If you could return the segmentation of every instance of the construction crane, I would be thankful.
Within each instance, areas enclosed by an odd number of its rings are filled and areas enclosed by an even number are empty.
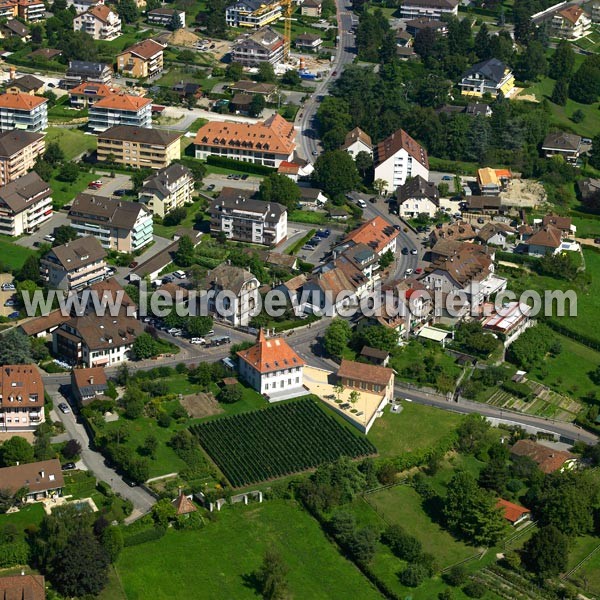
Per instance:
[[[283,9],[284,17],[284,61],[288,61],[289,57],[291,45],[291,26],[293,10],[293,0],[282,0],[281,5]]]

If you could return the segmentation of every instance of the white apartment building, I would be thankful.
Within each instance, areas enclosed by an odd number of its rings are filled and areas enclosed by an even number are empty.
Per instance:
[[[271,246],[275,246],[287,237],[287,209],[281,204],[252,199],[250,195],[254,192],[235,188],[225,187],[218,198],[213,201],[209,210],[211,218],[211,233],[216,234],[220,232],[226,233],[227,239]]]
[[[283,338],[267,338],[263,330],[260,330],[256,344],[250,348],[237,353],[240,376],[257,391],[267,397],[270,402],[278,401],[306,394],[306,390],[303,386],[303,371],[305,364],[298,354],[291,348]]]
[[[45,421],[44,404],[44,387],[42,377],[36,366],[32,364],[22,365],[3,365],[0,369],[0,432],[7,433],[31,431]]]
[[[11,94],[4,94],[0,95],[0,131],[7,131],[15,129],[19,129],[34,132],[41,132],[46,130],[48,125],[47,112],[47,99],[41,97],[23,93]]]
[[[94,6],[87,11],[75,17],[73,21],[73,25],[74,31],[81,31],[89,35],[96,40],[110,41],[118,38],[121,34],[121,20],[116,12],[114,12],[107,6],[102,4]]]
[[[115,94],[104,97],[95,102],[89,110],[89,127],[93,132],[100,133],[114,126],[121,125],[127,125],[135,127],[152,128],[152,103],[151,99],[137,96],[133,96],[125,94]]]
[[[32,171],[0,188],[0,234],[15,237],[36,231],[42,224],[50,219],[53,213],[51,191],[49,185],[40,178],[36,172]]]
[[[172,163],[145,181],[139,195],[139,201],[147,206],[153,214],[162,218],[174,209],[192,202],[192,197],[194,189],[194,179],[191,171],[186,167],[177,163]]]
[[[400,129],[376,146],[373,153],[374,165],[374,178],[384,180],[387,184],[387,191],[391,192],[405,183],[408,178],[419,176],[428,181],[429,173],[429,164],[427,152],[423,147],[404,131]]]
[[[242,0],[232,4],[226,8],[225,16],[226,22],[229,27],[240,27],[259,28],[267,25],[279,19],[282,13],[282,4],[279,2],[265,2],[262,0]]]
[[[443,15],[451,15],[457,17],[458,11],[459,0],[404,0],[400,7],[400,18],[410,20],[422,17],[437,20]]]

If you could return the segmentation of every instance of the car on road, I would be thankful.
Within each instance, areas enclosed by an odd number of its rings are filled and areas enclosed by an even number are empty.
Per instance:
[[[402,255],[408,255],[409,253],[409,248],[407,247],[403,247],[401,251]]]
[[[127,484],[130,487],[137,487],[137,484],[133,481],[129,479],[125,478],[123,478],[123,482]]]
[[[49,234],[48,234],[43,237],[43,239],[44,241],[51,242],[51,243],[55,241],[55,237],[53,235]]]
[[[128,192],[128,190],[124,189],[117,189],[114,193],[115,196],[123,196],[127,194]]]
[[[443,181],[450,181],[454,178],[450,175],[444,175],[442,178]]]
[[[167,334],[174,335],[179,332],[180,334],[182,331],[182,330],[178,328],[173,327],[167,330]]]
[[[227,175],[227,179],[232,179],[234,178],[234,174],[231,174],[231,173]]]
[[[207,332],[206,336],[213,336],[215,335],[215,331],[212,329],[208,332]]]
[[[315,156],[319,155],[318,154],[318,151],[314,150],[313,152],[312,150],[312,155]]]
[[[129,268],[133,269],[134,268],[138,266],[138,262],[137,261],[133,261],[133,262],[129,264]]]
[[[20,313],[18,311],[14,311],[16,312],[13,312],[8,315],[8,319],[17,319],[20,317]]]
[[[356,202],[357,205],[361,208],[367,208],[367,205],[365,201],[361,199],[358,199]]]
[[[416,268],[414,272],[417,275],[421,274],[422,272],[423,274],[423,269],[419,267],[420,268]]]
[[[241,177],[242,180],[247,180],[249,176],[248,174],[243,174]]]
[[[394,227],[397,231],[399,231],[403,228],[398,224],[395,224]]]
[[[405,271],[405,275],[408,276],[412,274],[413,273],[413,269],[411,268],[407,268]]]
[[[67,414],[71,412],[71,410],[68,404],[63,402],[58,404],[58,407],[63,414]]]
[[[410,254],[413,255],[418,255],[418,250],[415,248],[414,248],[410,250]]]
[[[207,191],[211,191],[215,189],[215,184],[211,184],[207,187]]]
[[[333,71],[331,74],[332,76],[336,76],[337,75],[337,71]]]
[[[206,340],[203,338],[199,337],[195,337],[190,340],[191,345],[192,344],[197,345],[201,345],[206,343]]]
[[[71,462],[67,462],[61,466],[61,470],[65,471],[77,469],[75,463]]]

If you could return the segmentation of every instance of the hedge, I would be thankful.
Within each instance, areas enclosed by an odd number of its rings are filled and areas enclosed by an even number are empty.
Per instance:
[[[162,538],[165,534],[166,530],[163,528],[157,527],[153,527],[125,537],[124,542],[124,546],[127,547],[135,546]]]
[[[456,432],[452,432],[436,444],[430,447],[421,449],[406,453],[401,456],[396,457],[391,461],[395,468],[400,472],[427,464],[430,459],[434,456],[445,454],[454,448],[457,441],[458,437]]]
[[[571,330],[563,325],[552,319],[544,319],[543,322],[556,332],[594,350],[600,351],[600,340],[584,333],[575,332]]]
[[[240,171],[253,174],[266,175],[276,172],[276,169],[270,167],[223,157],[210,155],[206,160],[207,164],[214,166]]]
[[[534,266],[539,259],[528,255],[522,254],[509,253],[509,252],[496,251],[495,255],[497,260],[501,260],[518,264],[530,264]]]
[[[303,245],[313,237],[316,232],[316,229],[311,229],[308,233],[296,242],[286,250],[286,254],[290,255],[294,255],[301,249]]]
[[[517,397],[517,398],[528,399],[532,396],[532,390],[526,384],[510,381],[504,381],[501,386],[503,390]]]
[[[0,568],[5,568],[28,564],[30,557],[30,549],[28,544],[25,540],[20,540],[0,545]]]

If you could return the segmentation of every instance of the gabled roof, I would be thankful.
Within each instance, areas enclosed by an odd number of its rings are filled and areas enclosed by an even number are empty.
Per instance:
[[[374,147],[374,163],[376,167],[384,162],[401,150],[404,150],[427,169],[429,169],[429,164],[427,152],[422,146],[407,133],[402,129],[400,129]]]
[[[312,43],[318,40],[319,40],[323,39],[319,35],[310,33],[304,33],[297,35],[295,39],[295,43],[301,42]]]
[[[386,360],[389,356],[389,352],[385,351],[375,348],[368,346],[363,346],[360,355],[370,358],[374,358],[380,360]]]
[[[111,14],[115,17],[117,16],[110,8],[109,6],[102,4],[97,4],[88,10],[87,13],[92,15],[99,20],[105,23],[109,21]]]
[[[246,80],[241,80],[231,85],[230,88],[233,91],[240,91],[247,92],[253,94],[259,94],[268,95],[273,93],[278,87],[274,84],[266,83],[262,83]]]
[[[145,39],[129,47],[117,55],[120,56],[129,53],[133,54],[145,60],[149,60],[157,54],[163,51],[166,46],[152,39]]]
[[[440,228],[434,229],[431,234],[431,238],[435,241],[443,239],[448,239],[462,241],[476,238],[476,230],[470,223],[463,221],[453,223],[446,223]]]
[[[582,137],[577,135],[565,132],[555,132],[553,133],[549,133],[545,138],[542,145],[542,150],[554,150],[556,149],[570,151],[576,151],[580,148]]]
[[[73,335],[64,328],[68,327],[76,331],[75,338],[80,338],[91,351],[111,349],[133,344],[137,336],[144,332],[144,326],[138,319],[120,314],[114,317],[107,313],[103,316],[92,314],[72,318],[54,332],[55,336],[59,332],[69,337]]]
[[[81,193],[75,198],[69,213],[69,219],[92,221],[100,221],[122,229],[133,229],[136,222],[142,212],[148,212],[148,210],[143,204],[125,201],[104,197],[97,197],[93,195]]]
[[[60,308],[58,308],[44,316],[36,317],[20,325],[20,328],[27,336],[32,337],[56,327],[69,320],[70,316],[64,316]]]
[[[46,600],[45,581],[44,576],[32,574],[24,575],[16,575],[0,577],[0,600]]]
[[[87,82],[83,82],[69,90],[69,95],[96,96],[102,97],[109,96],[116,94],[118,91],[103,83]]]
[[[497,500],[496,507],[502,509],[504,518],[510,522],[514,523],[520,519],[525,514],[530,514],[530,510],[526,508],[506,500],[502,499]]]
[[[556,450],[528,439],[523,439],[517,441],[512,447],[510,451],[512,455],[519,456],[526,456],[530,458],[537,464],[541,471],[547,474],[561,469],[565,462],[576,458],[575,455],[567,451]]]
[[[77,238],[65,244],[52,248],[48,254],[54,256],[59,264],[67,271],[74,270],[93,263],[106,257],[106,252],[98,240],[92,236],[86,236]]]
[[[38,142],[45,137],[43,134],[15,129],[13,130],[0,133],[0,157],[7,158],[13,156],[31,145]]]
[[[337,373],[337,377],[352,379],[358,382],[367,382],[382,386],[387,386],[394,373],[392,369],[385,367],[343,359]]]
[[[1,392],[0,403],[0,407],[6,408],[7,407],[35,407],[40,408],[44,406],[44,387],[41,375],[36,365],[31,364],[24,364],[20,365],[5,365],[0,367],[0,388]]]
[[[484,61],[482,61],[474,65],[464,73],[464,77],[469,77],[473,75],[478,74],[487,80],[490,80],[497,84],[501,82],[508,67],[505,63],[495,58],[491,58]]]
[[[183,515],[192,513],[197,511],[196,507],[190,499],[182,492],[176,499],[171,502],[175,508],[177,515]]]
[[[236,45],[246,45],[248,42],[256,44],[270,51],[272,51],[283,45],[285,39],[280,34],[269,26],[265,26],[257,30],[249,35],[245,35],[236,39],[233,44],[234,49]]]
[[[2,483],[2,487],[13,493],[24,487],[28,488],[30,493],[45,491],[64,487],[64,479],[62,474],[60,462],[56,459],[49,460],[2,468],[0,470],[0,480]]]
[[[357,244],[362,243],[368,246],[378,253],[382,251],[384,247],[399,235],[399,232],[393,226],[393,225],[380,216],[379,215],[352,231],[345,237],[344,242],[351,241]]]
[[[47,103],[47,99],[38,96],[34,96],[26,93],[21,93],[13,94],[5,93],[0,96],[0,108],[4,108],[16,110],[30,111],[43,104]]]
[[[154,194],[156,193],[164,198],[168,197],[171,193],[169,186],[183,178],[188,177],[193,181],[193,176],[190,170],[186,167],[178,163],[171,163],[170,165],[160,170],[154,175],[144,181],[140,194]]]
[[[566,217],[553,214],[543,216],[542,222],[543,226],[550,225],[564,232],[571,232],[572,220],[570,217]]]
[[[560,230],[550,225],[546,225],[534,233],[527,241],[529,245],[545,247],[556,249],[560,247],[562,238],[562,234]]]
[[[77,368],[72,370],[72,380],[77,388],[82,397],[94,395],[99,392],[105,391],[108,387],[106,374],[103,367],[99,366],[100,367],[84,368]]]
[[[94,104],[94,108],[102,108],[127,111],[136,112],[151,104],[151,99],[143,97],[124,94],[111,94],[100,99]]]
[[[435,183],[429,182],[419,175],[409,180],[404,184],[398,187],[396,195],[399,206],[410,199],[421,198],[427,198],[437,206],[439,206],[439,193]]]
[[[31,206],[31,200],[35,198],[47,197],[51,194],[49,185],[39,177],[39,176],[34,170],[24,175],[0,188],[0,201],[7,205],[15,214],[22,212]]]
[[[249,349],[238,352],[237,356],[261,374],[286,369],[298,367],[303,367],[305,363],[283,338],[267,338],[262,328],[258,334],[257,343]]]
[[[98,140],[108,139],[112,140],[136,142],[146,144],[168,146],[183,137],[181,133],[162,130],[158,129],[137,127],[128,125],[116,125],[98,134]]]
[[[411,6],[422,8],[439,8],[443,9],[450,10],[454,8],[459,4],[459,0],[404,0],[403,5],[405,7],[413,7]]]
[[[558,14],[566,20],[572,23],[572,24],[576,24],[577,22],[584,13],[584,11],[581,7],[576,5],[573,5],[558,11]]]
[[[429,274],[438,271],[445,272],[454,281],[458,284],[463,287],[474,281],[480,281],[490,274],[493,263],[490,257],[485,254],[466,251],[464,249],[448,257],[443,257],[436,260],[426,268],[426,273]]]
[[[2,25],[3,28],[11,31],[17,35],[21,37],[25,37],[29,35],[30,31],[28,27],[27,27],[22,23],[16,19],[11,19]]]
[[[223,263],[215,268],[208,272],[206,279],[207,283],[219,289],[228,290],[239,296],[244,285],[249,282],[257,278],[249,271],[243,268]]]
[[[357,141],[361,142],[367,146],[372,149],[373,148],[371,137],[361,129],[358,127],[356,127],[347,133],[344,142],[341,147],[341,149],[346,149]]]
[[[477,237],[484,242],[486,242],[493,237],[499,233],[503,233],[507,235],[513,235],[517,233],[517,232],[514,228],[507,224],[499,222],[489,222],[482,227],[477,233]]]

